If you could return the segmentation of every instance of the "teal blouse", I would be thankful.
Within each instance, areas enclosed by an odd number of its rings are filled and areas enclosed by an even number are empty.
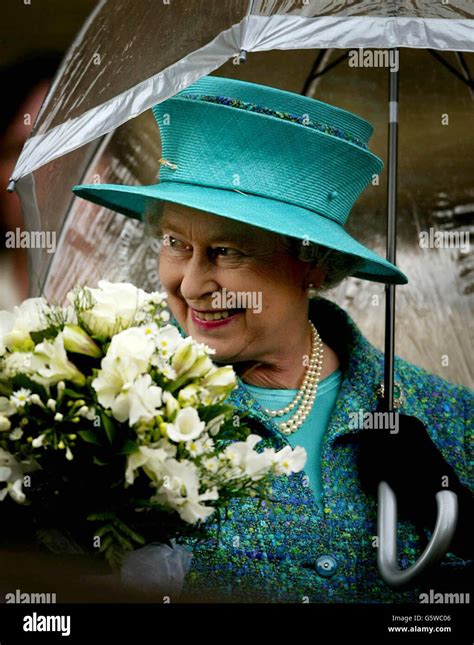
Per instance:
[[[307,459],[304,469],[307,476],[306,483],[310,486],[319,507],[322,508],[321,455],[322,440],[329,425],[330,418],[334,409],[342,380],[342,373],[341,369],[337,369],[328,376],[320,381],[313,407],[304,424],[295,432],[286,437],[293,448],[299,445],[306,449]],[[286,407],[296,395],[297,390],[291,389],[271,389],[245,384],[245,386],[262,407],[272,410]],[[286,420],[292,416],[294,409],[291,413],[275,418],[277,422]]]

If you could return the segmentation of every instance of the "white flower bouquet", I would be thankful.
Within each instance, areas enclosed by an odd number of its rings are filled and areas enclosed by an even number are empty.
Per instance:
[[[232,366],[217,366],[211,361],[212,349],[189,338],[183,338],[176,326],[170,323],[164,294],[144,292],[130,284],[100,281],[97,289],[79,286],[68,295],[69,307],[50,305],[42,298],[27,299],[12,313],[0,311],[0,513],[2,533],[30,532],[47,544],[58,529],[82,549],[101,552],[112,566],[119,566],[127,553],[153,540],[167,543],[178,535],[205,535],[206,521],[215,514],[219,517],[231,499],[240,496],[268,497],[273,477],[288,475],[302,469],[307,455],[302,448],[258,449],[261,437],[253,433],[225,400],[237,384]]]

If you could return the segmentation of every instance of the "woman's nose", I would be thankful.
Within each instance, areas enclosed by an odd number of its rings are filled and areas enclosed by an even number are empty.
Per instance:
[[[218,290],[219,288],[216,278],[216,268],[210,259],[205,254],[193,252],[192,256],[185,264],[180,287],[180,291],[183,297],[187,300],[197,300],[208,294]]]

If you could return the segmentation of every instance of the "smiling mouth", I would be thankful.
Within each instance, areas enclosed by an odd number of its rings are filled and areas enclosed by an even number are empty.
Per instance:
[[[243,309],[228,309],[226,310],[209,312],[199,311],[193,309],[193,314],[196,319],[203,321],[212,321],[223,320],[233,316],[243,311]]]

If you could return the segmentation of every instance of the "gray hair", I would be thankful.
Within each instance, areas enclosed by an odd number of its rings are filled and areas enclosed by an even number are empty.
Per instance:
[[[333,288],[357,271],[363,265],[363,260],[342,252],[308,241],[281,234],[278,234],[285,249],[294,257],[302,261],[314,263],[316,267],[323,267],[326,271],[323,282],[319,287],[319,291],[325,291]],[[143,219],[146,227],[146,234],[155,235],[159,233],[161,219],[163,215],[165,202],[160,200],[151,200],[145,210]]]
[[[309,262],[314,263],[316,267],[323,267],[326,271],[325,277],[319,289],[325,291],[333,288],[340,284],[343,280],[355,273],[363,264],[363,260],[345,253],[311,242],[284,235],[281,235],[282,240],[285,247],[291,255],[305,262]]]

